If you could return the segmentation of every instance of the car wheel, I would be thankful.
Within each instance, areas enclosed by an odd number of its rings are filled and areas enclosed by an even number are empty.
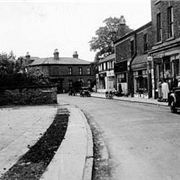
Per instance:
[[[174,101],[172,101],[170,105],[170,108],[172,113],[176,113],[177,111],[176,107],[175,109]]]

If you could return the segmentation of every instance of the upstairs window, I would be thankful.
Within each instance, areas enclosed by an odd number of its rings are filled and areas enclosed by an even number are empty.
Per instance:
[[[144,34],[143,38],[144,44],[144,52],[147,52],[148,48],[148,38],[147,34]]]
[[[157,16],[157,42],[160,42],[162,39],[162,33],[161,20],[161,13],[158,13]]]
[[[90,67],[87,67],[87,74],[90,75],[91,73],[91,71]]]
[[[72,67],[69,67],[69,75],[72,75]]]
[[[82,75],[82,67],[79,67],[79,75]]]
[[[167,18],[168,32],[168,38],[173,37],[174,33],[173,20],[173,8],[172,7],[168,7],[167,12]]]

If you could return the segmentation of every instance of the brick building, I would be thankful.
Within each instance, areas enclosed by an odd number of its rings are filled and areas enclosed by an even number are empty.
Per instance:
[[[167,1],[155,0],[151,0],[152,25],[153,39],[153,46],[150,52],[149,53],[151,57],[152,63],[152,67],[154,71],[154,79],[152,79],[152,83],[153,89],[152,93],[154,94],[154,97],[156,97],[155,90],[157,89],[158,83],[160,79],[166,79],[169,83],[171,87],[171,85],[175,78],[180,80],[180,17],[180,1]]]
[[[104,58],[99,61],[97,67],[98,65],[98,71],[96,75],[96,82],[97,92],[104,92],[109,90],[113,90],[115,86],[115,81],[114,68],[115,54],[112,54]]]
[[[91,67],[91,62],[83,60],[78,58],[78,56],[77,52],[74,53],[72,57],[60,57],[57,49],[54,52],[53,57],[44,58],[40,58],[36,60],[31,64],[30,65],[31,68],[36,68],[36,69],[41,71],[50,78],[51,81],[57,83],[59,92],[63,92],[63,91],[67,92],[71,87],[72,89],[73,83],[74,83],[78,81],[81,82],[81,85],[91,87],[91,86],[95,79],[93,72],[92,65]]]
[[[124,93],[135,95],[143,94],[143,96],[157,98],[158,82],[162,79],[166,79],[169,83],[171,89],[176,78],[180,80],[180,12],[180,1],[151,0],[151,7],[152,21],[139,28],[138,29],[127,34],[115,42],[115,73],[117,80],[117,90],[120,83],[124,88]]]
[[[119,90],[120,83],[124,94],[128,94],[137,95],[147,93],[149,88],[150,88],[148,84],[148,70],[147,72],[148,67],[147,58],[148,54],[148,50],[150,50],[152,46],[151,36],[152,36],[151,26],[151,22],[149,22],[136,30],[129,33],[124,36],[117,41],[115,43],[116,61],[115,68],[115,72],[117,80],[117,90]]]

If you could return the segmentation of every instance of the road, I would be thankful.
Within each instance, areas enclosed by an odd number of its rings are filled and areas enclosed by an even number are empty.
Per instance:
[[[90,115],[91,119],[95,120],[103,132],[103,136],[109,152],[110,154],[110,162],[112,170],[112,180],[179,180],[180,178],[180,114],[172,114],[167,107],[161,107],[154,105],[149,105],[112,100],[89,97],[89,98],[76,97],[65,95],[59,95],[58,99],[60,104],[63,103],[71,104],[76,106],[83,110]]]

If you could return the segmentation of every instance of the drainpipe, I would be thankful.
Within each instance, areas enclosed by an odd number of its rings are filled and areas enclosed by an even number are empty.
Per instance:
[[[134,85],[133,78],[132,63],[133,61],[137,55],[137,41],[136,32],[134,35],[134,40],[135,52],[133,56],[132,56],[130,61],[128,65],[128,94],[132,95],[130,96],[133,97],[134,97]]]

